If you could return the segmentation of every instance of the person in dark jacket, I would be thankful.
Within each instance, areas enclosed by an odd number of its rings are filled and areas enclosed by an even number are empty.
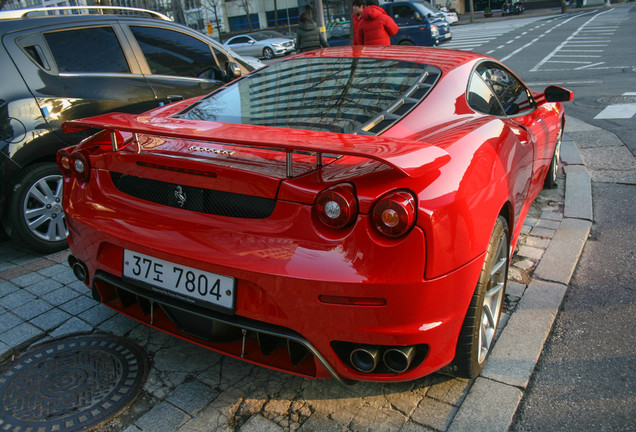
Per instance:
[[[396,34],[399,28],[392,18],[386,13],[384,9],[379,6],[378,0],[367,0],[359,22],[357,32],[358,36],[357,41],[362,45],[391,45],[390,37]]]
[[[300,15],[299,20],[300,24],[297,28],[296,37],[296,47],[299,52],[309,51],[323,47],[327,47],[329,46],[324,37],[320,32],[316,23],[312,20],[310,15],[306,11]]]

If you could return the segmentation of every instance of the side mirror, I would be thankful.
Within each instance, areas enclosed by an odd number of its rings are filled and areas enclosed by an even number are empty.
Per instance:
[[[548,102],[567,102],[573,100],[573,92],[563,87],[557,86],[552,85],[547,87],[544,92],[545,100]]]
[[[231,62],[230,61],[227,65],[227,71],[229,72],[229,76],[231,80],[238,78],[242,75],[242,72],[240,67],[237,63]]]
[[[254,40],[250,40],[247,42],[251,45],[255,44],[255,41]]]

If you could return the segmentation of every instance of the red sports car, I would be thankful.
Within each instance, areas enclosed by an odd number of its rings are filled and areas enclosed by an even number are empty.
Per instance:
[[[543,185],[555,185],[565,113],[561,101],[572,100],[571,91],[551,85],[542,93],[532,93],[513,72],[492,58],[475,53],[418,47],[342,47],[304,53],[270,64],[204,97],[182,101],[139,115],[115,113],[65,123],[66,132],[89,128],[102,130],[77,146],[59,151],[58,163],[64,175],[64,205],[71,249],[70,265],[98,300],[117,311],[147,325],[227,355],[267,367],[307,377],[335,377],[342,381],[411,381],[447,366],[459,376],[475,377],[483,368],[498,325],[510,258],[528,210]]]

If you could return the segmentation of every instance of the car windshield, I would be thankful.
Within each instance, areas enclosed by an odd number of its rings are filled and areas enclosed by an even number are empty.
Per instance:
[[[262,41],[264,40],[274,38],[279,36],[272,36],[272,35],[265,32],[261,32],[257,33],[250,34],[250,35],[254,40],[258,41]]]
[[[413,3],[413,4],[423,16],[424,17],[428,17],[429,15],[433,16],[437,16],[438,12],[432,9],[424,4],[420,3]]]
[[[313,59],[301,58],[274,63],[227,86],[199,101],[177,115],[187,119],[270,126],[348,133],[352,133],[378,117],[422,82],[429,67],[423,64],[394,60],[362,58],[329,58]]]

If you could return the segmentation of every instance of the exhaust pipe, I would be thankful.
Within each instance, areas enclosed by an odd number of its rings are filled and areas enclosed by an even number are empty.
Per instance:
[[[82,282],[86,283],[88,279],[88,270],[85,264],[73,255],[69,255],[68,262],[76,278]]]
[[[377,367],[379,360],[380,356],[378,348],[369,346],[364,347],[360,347],[353,350],[350,355],[350,359],[351,363],[355,369],[361,372],[368,373],[373,371]]]
[[[408,370],[415,355],[415,347],[411,346],[401,347],[390,348],[386,350],[383,356],[383,362],[389,370],[396,373],[400,373]]]

